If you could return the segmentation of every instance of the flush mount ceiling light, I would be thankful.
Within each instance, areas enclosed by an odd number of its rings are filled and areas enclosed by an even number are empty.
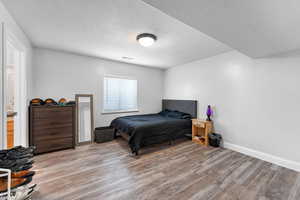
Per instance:
[[[149,46],[153,45],[153,44],[157,39],[158,38],[154,35],[149,33],[141,33],[143,34],[139,34],[136,39],[140,44],[141,45],[145,47],[149,47]]]

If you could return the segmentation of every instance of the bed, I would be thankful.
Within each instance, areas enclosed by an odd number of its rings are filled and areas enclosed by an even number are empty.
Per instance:
[[[111,123],[111,127],[113,127],[115,131],[115,136],[120,135],[127,139],[129,146],[134,154],[138,155],[140,148],[145,146],[169,141],[170,143],[174,140],[184,137],[185,134],[191,134],[191,119],[197,117],[197,101],[187,100],[170,100],[166,99],[162,101],[162,111],[158,113],[153,114],[139,115],[135,115],[115,118]]]

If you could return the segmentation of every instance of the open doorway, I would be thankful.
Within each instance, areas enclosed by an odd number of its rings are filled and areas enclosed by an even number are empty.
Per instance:
[[[26,145],[26,130],[24,130],[24,123],[26,123],[26,98],[24,89],[25,89],[24,69],[25,63],[25,56],[23,48],[13,36],[7,33],[5,39],[4,48],[5,46],[4,63],[4,116],[5,120],[4,120],[6,127],[5,133],[5,137],[6,148],[11,148],[15,146],[22,145]]]

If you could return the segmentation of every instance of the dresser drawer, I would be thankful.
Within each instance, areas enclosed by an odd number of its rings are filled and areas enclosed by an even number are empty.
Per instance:
[[[33,132],[35,135],[34,140],[40,140],[44,138],[51,139],[67,137],[73,137],[73,127],[67,126],[69,127],[55,128],[51,128],[39,130],[33,130]]]
[[[35,107],[32,108],[32,118],[35,119],[51,119],[62,120],[70,118],[73,114],[72,107],[62,107],[56,106],[58,107]]]
[[[56,129],[67,127],[72,127],[73,125],[73,124],[72,120],[69,119],[65,121],[48,120],[35,120],[32,127],[34,131],[38,131],[48,129]]]
[[[38,141],[35,145],[37,149],[36,148],[36,153],[42,153],[49,152],[57,150],[70,148],[73,147],[73,138],[69,137],[71,138],[64,138],[48,140]]]

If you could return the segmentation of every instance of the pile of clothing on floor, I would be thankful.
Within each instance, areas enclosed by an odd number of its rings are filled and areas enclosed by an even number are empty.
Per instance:
[[[30,184],[35,173],[35,172],[30,170],[33,166],[34,161],[33,160],[34,152],[36,147],[31,147],[27,148],[20,146],[18,146],[11,149],[5,150],[0,150],[0,168],[5,169],[11,169],[11,189],[10,200],[30,200],[36,186],[35,184]],[[8,199],[7,194],[2,196],[1,193],[7,193],[8,181],[8,176],[4,177],[0,177],[0,200],[4,200]]]

